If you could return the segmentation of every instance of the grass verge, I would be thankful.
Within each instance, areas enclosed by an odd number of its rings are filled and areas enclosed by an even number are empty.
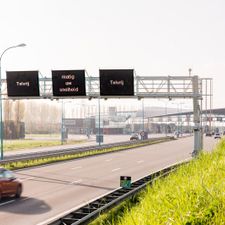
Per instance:
[[[8,141],[4,141],[4,151],[9,151],[25,149],[35,148],[42,147],[48,147],[57,146],[61,145],[61,141],[55,140],[12,140]],[[85,142],[85,140],[80,140],[78,141],[72,140],[65,142],[64,145],[69,144],[76,144]]]
[[[36,166],[58,162],[62,161],[75,159],[90,156],[108,153],[117,151],[126,150],[137,147],[160,143],[162,142],[172,140],[170,139],[163,139],[161,140],[149,141],[138,143],[134,143],[130,145],[119,146],[115,147],[101,149],[95,150],[91,150],[79,153],[68,153],[64,155],[62,155],[51,157],[36,158],[36,159],[20,161],[8,163],[4,163],[4,164],[0,162],[0,166],[2,166],[8,169],[12,170],[30,167]]]
[[[108,213],[103,215],[90,224],[93,225],[148,225],[159,225],[163,224],[168,225],[220,225],[225,224],[225,144],[225,140],[222,140],[217,146],[215,150],[211,153],[202,152],[198,158],[193,160],[189,163],[180,167],[177,171],[162,179],[156,181],[144,191],[136,196],[134,202],[133,200],[124,202],[119,206]]]

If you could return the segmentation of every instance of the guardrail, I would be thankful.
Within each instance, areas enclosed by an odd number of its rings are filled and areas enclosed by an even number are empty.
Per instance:
[[[123,201],[133,196],[138,192],[157,179],[164,177],[175,170],[181,165],[190,161],[188,160],[175,164],[168,167],[166,167],[159,171],[155,172],[136,181],[132,183],[130,188],[119,188],[108,194],[88,203],[77,209],[55,220],[48,223],[48,225],[81,225],[86,224],[94,219],[102,213],[114,207],[119,204]]]
[[[133,145],[137,143],[142,143],[148,145],[150,140],[151,141],[167,140],[171,140],[174,138],[168,137],[159,138],[152,138],[142,141],[130,141],[122,142],[111,144],[106,144],[99,146],[88,146],[90,147],[84,146],[86,147],[73,148],[58,150],[53,150],[45,152],[30,153],[22,154],[18,154],[15,156],[9,156],[4,160],[0,160],[0,165],[3,166],[6,164],[19,162],[24,161],[34,160],[46,158],[57,157],[69,155],[74,154],[76,154],[98,150],[102,150],[108,148],[117,147],[125,145],[132,148]]]

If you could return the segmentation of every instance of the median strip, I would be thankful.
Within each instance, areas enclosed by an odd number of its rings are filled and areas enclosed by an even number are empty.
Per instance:
[[[139,147],[155,144],[167,141],[175,140],[172,138],[168,137],[166,138],[154,138],[143,141],[129,142],[123,142],[115,144],[106,144],[108,145],[86,147],[75,149],[68,149],[43,153],[26,155],[19,156],[16,158],[11,159],[3,160],[0,162],[0,166],[4,167],[8,169],[12,170],[30,167],[49,164],[63,161],[76,159],[79,158],[87,157],[119,151],[127,150]]]

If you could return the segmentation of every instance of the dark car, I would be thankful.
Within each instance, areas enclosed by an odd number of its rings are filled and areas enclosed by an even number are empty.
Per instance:
[[[212,134],[211,132],[210,132],[206,132],[205,136],[210,136],[211,138]]]
[[[136,133],[135,133],[131,135],[130,140],[139,140],[139,135]]]
[[[21,181],[16,178],[12,171],[8,170],[4,168],[0,168],[0,201],[2,197],[16,196],[14,197],[18,198],[21,196],[22,190],[22,185]]]

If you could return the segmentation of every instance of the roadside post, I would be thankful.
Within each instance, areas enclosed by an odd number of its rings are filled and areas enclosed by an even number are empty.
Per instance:
[[[125,188],[131,188],[131,176],[120,176],[120,187]]]

